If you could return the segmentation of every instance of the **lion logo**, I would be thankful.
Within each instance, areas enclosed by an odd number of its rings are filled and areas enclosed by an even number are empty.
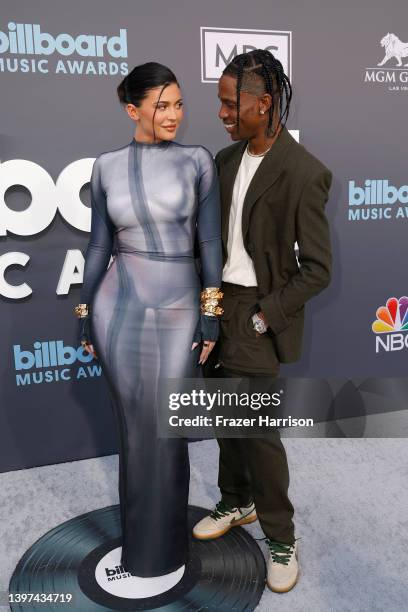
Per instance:
[[[408,44],[401,41],[395,34],[391,33],[386,33],[388,34],[381,39],[381,46],[385,48],[385,56],[381,62],[376,65],[383,66],[387,61],[393,57],[397,58],[397,66],[402,66],[401,58],[408,57]],[[408,63],[403,65],[408,67]]]

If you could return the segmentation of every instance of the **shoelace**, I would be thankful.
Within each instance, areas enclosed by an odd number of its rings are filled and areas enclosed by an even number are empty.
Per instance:
[[[288,565],[289,562],[294,551],[294,544],[290,544],[290,545],[267,539],[266,537],[266,542],[270,550],[273,562]]]
[[[227,515],[228,514],[236,511],[236,508],[231,507],[226,504],[221,500],[221,501],[217,503],[215,509],[210,515],[214,520],[217,520]]]

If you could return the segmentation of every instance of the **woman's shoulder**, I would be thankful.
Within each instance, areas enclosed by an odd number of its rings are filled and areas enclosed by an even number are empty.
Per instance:
[[[99,180],[105,189],[117,167],[123,164],[127,157],[130,144],[128,144],[117,149],[101,152],[94,160],[92,171],[92,180]]]
[[[181,154],[185,154],[187,157],[191,157],[197,162],[199,167],[206,166],[214,163],[213,155],[207,148],[202,145],[195,145],[183,144],[177,143],[173,141],[173,144]]]
[[[99,154],[95,159],[95,165],[99,166],[103,166],[105,163],[109,163],[115,160],[120,160],[123,156],[127,154],[131,143],[129,143],[116,149],[105,151]]]

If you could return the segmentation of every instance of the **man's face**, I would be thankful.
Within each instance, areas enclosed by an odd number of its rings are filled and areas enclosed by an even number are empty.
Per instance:
[[[228,75],[224,75],[219,79],[218,90],[218,96],[221,102],[221,106],[218,115],[233,140],[249,139],[254,137],[264,130],[265,116],[260,114],[260,100],[258,96],[242,91],[240,93],[239,131],[237,128],[237,95],[236,88],[237,82],[234,77]]]

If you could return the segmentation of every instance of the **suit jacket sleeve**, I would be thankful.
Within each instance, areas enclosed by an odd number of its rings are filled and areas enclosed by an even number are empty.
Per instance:
[[[327,201],[332,178],[331,172],[326,169],[312,176],[303,189],[296,213],[296,234],[299,250],[299,270],[284,286],[275,290],[260,300],[259,304],[273,333],[278,334],[291,324],[292,320],[309,299],[316,295],[329,284],[331,271],[331,256],[330,237],[328,223],[325,213],[325,206]]]

